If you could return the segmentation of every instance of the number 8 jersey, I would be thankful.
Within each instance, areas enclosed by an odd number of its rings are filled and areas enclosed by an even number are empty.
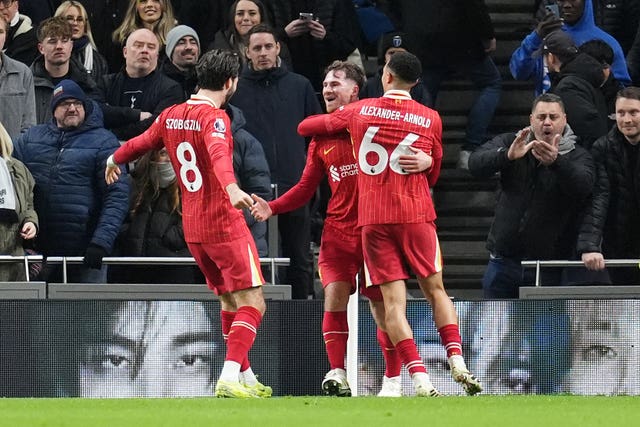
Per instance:
[[[358,176],[358,225],[381,224],[422,223],[434,221],[436,217],[429,189],[435,184],[439,176],[442,159],[442,122],[437,112],[411,99],[408,92],[397,90],[387,91],[383,97],[366,99],[344,106],[330,114],[312,116],[302,121],[297,129],[302,136],[332,133],[345,129],[350,132],[360,172]],[[413,153],[408,146],[415,147],[429,154],[433,160],[431,168],[423,173],[409,174],[398,165],[398,156]]]
[[[202,96],[192,95],[188,101],[165,109],[148,130],[141,135],[130,140],[114,153],[114,161],[120,164],[134,160],[146,151],[166,147],[180,185],[182,201],[182,211],[185,241],[195,243],[215,243],[232,241],[249,234],[244,218],[240,210],[233,207],[225,190],[226,186],[236,181],[233,170],[232,160],[233,144],[230,121],[226,113],[215,105],[212,100]]]

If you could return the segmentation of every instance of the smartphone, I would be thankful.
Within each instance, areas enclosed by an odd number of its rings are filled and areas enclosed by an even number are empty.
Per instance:
[[[299,19],[304,20],[313,20],[314,18],[314,14],[312,13],[305,13],[301,12],[299,15]]]
[[[557,4],[549,4],[545,6],[545,9],[549,12],[553,13],[556,17],[560,18],[560,13],[559,8]]]

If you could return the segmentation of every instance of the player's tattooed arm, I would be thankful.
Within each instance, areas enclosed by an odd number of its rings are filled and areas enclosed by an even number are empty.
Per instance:
[[[236,183],[230,183],[225,189],[230,199],[231,204],[237,209],[250,208],[253,204],[253,199],[246,193],[240,189]]]

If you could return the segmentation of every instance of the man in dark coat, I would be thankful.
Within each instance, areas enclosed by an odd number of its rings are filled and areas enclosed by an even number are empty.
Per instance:
[[[579,137],[581,145],[589,149],[595,140],[606,133],[608,129],[608,110],[604,96],[600,89],[605,81],[602,64],[588,54],[579,52],[569,34],[561,30],[557,30],[548,35],[543,41],[540,51],[544,56],[552,77],[551,92],[560,96],[564,104],[567,115],[567,120],[574,133]]]
[[[586,266],[589,270],[602,271],[605,267],[604,259],[633,259],[640,258],[640,171],[639,167],[640,117],[640,87],[629,87],[620,91],[616,103],[616,123],[607,135],[597,140],[592,147],[592,155],[596,165],[597,179],[593,195],[586,209],[577,244],[577,250]],[[637,267],[621,267],[608,269],[613,284],[640,284],[640,274]]]
[[[103,178],[107,159],[120,145],[114,135],[103,128],[101,111],[97,104],[88,98],[79,86],[71,80],[63,80],[54,88],[51,103],[54,118],[48,123],[30,127],[16,142],[14,156],[26,165],[35,178],[34,204],[40,220],[40,232],[38,238],[38,247],[45,255],[62,256],[84,256],[84,266],[70,265],[68,269],[68,281],[106,283],[106,267],[102,267],[102,258],[111,252],[120,227],[127,213],[129,204],[128,198],[129,186],[127,178],[108,188]],[[60,281],[61,265],[45,269],[44,279],[48,281]]]
[[[516,133],[503,134],[484,144],[469,157],[469,170],[474,176],[488,178],[500,172],[501,190],[495,211],[495,217],[488,236],[487,245],[491,257],[483,278],[483,289],[485,298],[518,298],[520,286],[533,283],[533,270],[524,270],[519,263],[523,260],[567,259],[572,257],[578,225],[576,220],[592,190],[595,178],[594,166],[589,152],[577,143],[577,139],[568,125],[562,101],[557,95],[543,94],[534,100],[529,126]],[[557,285],[561,283],[559,269],[542,270],[542,284],[547,285]]]
[[[280,66],[279,52],[280,48],[273,29],[261,24],[252,28],[248,34],[248,44],[247,53],[250,63],[241,74],[236,93],[230,102],[242,110],[247,121],[246,129],[259,140],[263,147],[270,169],[272,182],[277,184],[277,194],[283,194],[300,180],[306,161],[306,140],[297,133],[297,124],[307,116],[320,113],[321,108],[309,80]],[[306,299],[311,292],[313,283],[312,272],[313,268],[310,250],[310,231],[309,208],[305,207],[278,217],[278,225],[282,246],[282,255],[291,259],[286,278],[280,277],[281,282],[291,284],[293,298]]]
[[[101,105],[105,118],[105,127],[110,130],[121,140],[127,140],[143,133],[153,122],[158,115],[167,107],[182,102],[183,98],[182,89],[178,83],[166,76],[157,69],[160,43],[156,35],[148,29],[139,29],[130,34],[123,49],[126,64],[123,70],[117,73],[104,76],[99,83]]]

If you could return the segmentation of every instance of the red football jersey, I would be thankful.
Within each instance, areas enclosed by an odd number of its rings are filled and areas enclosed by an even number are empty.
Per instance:
[[[309,117],[301,122],[298,129],[301,135],[325,134],[347,129],[351,134],[359,168],[358,182],[359,202],[359,225],[379,224],[421,223],[435,220],[436,216],[429,189],[436,182],[440,172],[442,157],[442,122],[437,112],[411,99],[409,92],[395,90],[386,92],[383,97],[366,99],[344,106],[330,114]],[[409,145],[422,150],[434,158],[432,167],[426,173],[408,174],[398,164],[398,156],[405,154],[414,154],[408,148]]]
[[[299,208],[309,201],[314,194],[323,177],[327,176],[331,192],[331,197],[328,203],[325,223],[330,225],[348,235],[359,235],[356,229],[358,220],[357,209],[357,180],[358,170],[349,135],[345,132],[337,135],[315,137],[309,145],[306,164],[299,182],[282,196],[268,203],[274,214],[286,212]]]
[[[170,107],[163,111],[148,130],[141,135],[128,141],[115,152],[113,160],[117,163],[125,163],[133,160],[151,149],[160,149],[165,145],[181,187],[183,225],[186,242],[203,243],[229,242],[249,233],[241,211],[233,207],[225,190],[226,186],[236,181],[233,170],[232,160],[233,144],[230,121],[226,113],[217,107],[212,100],[202,96],[192,95],[187,102]]]

